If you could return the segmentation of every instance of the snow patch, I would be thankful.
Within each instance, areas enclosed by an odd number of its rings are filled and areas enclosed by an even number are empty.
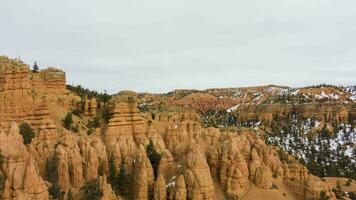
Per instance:
[[[239,107],[239,105],[235,105],[237,106],[234,106],[226,110],[228,111],[225,112],[230,113],[234,111]]]

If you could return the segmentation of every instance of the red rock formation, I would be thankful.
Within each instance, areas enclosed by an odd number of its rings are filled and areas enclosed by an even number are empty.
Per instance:
[[[165,200],[167,199],[166,182],[164,176],[161,174],[159,174],[154,186],[154,192],[153,199],[156,200]]]
[[[141,144],[148,145],[147,136],[147,131],[146,124],[142,117],[140,116],[139,111],[137,107],[137,104],[133,103],[128,103],[118,102],[114,104],[113,108],[111,111],[111,117],[109,121],[108,128],[106,135],[107,135],[108,139],[112,141],[112,138],[134,138],[137,144]]]
[[[178,176],[178,177],[175,189],[174,198],[172,199],[177,200],[186,200],[187,198],[187,191],[184,177],[185,176],[182,175]]]
[[[133,199],[142,200],[147,200],[149,196],[149,188],[153,188],[154,179],[153,174],[153,170],[151,165],[146,155],[146,151],[144,147],[141,145],[138,152],[137,156],[137,160],[135,160],[135,163],[133,177],[134,184],[133,185]]]
[[[59,69],[53,67],[49,67],[49,68],[42,70],[37,73],[33,73],[32,85],[37,91],[58,95],[62,95],[66,93],[66,79],[65,72]]]
[[[198,144],[192,141],[190,144],[190,149],[186,159],[186,169],[184,173],[187,190],[187,198],[196,200],[199,199],[214,199],[214,188],[212,179],[210,173],[209,167],[206,160],[205,155],[201,151]]]
[[[4,127],[0,129],[0,149],[1,155],[5,157],[5,162],[1,169],[1,173],[5,175],[6,179],[4,191],[2,199],[12,199],[16,200],[29,199],[44,200],[49,198],[48,196],[47,187],[43,179],[39,175],[35,160],[29,153],[26,147],[23,143],[23,140],[19,132],[18,126],[13,122],[8,128]]]
[[[85,101],[84,106],[84,116],[93,117],[95,117],[96,116],[97,108],[98,105],[95,99],[93,98],[94,99],[87,100]]]

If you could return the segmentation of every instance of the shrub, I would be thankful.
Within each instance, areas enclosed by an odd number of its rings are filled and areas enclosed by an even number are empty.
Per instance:
[[[320,194],[320,200],[329,200],[330,199],[329,195],[328,197],[325,191],[321,191]]]
[[[120,195],[126,197],[130,197],[132,187],[132,177],[127,174],[125,169],[124,166],[121,166],[117,180],[117,184],[120,192]]]
[[[344,184],[348,187],[351,186],[352,180],[353,179],[348,179],[348,181]]]
[[[72,112],[68,112],[62,121],[63,126],[68,130],[70,130],[73,122],[72,116]]]
[[[1,175],[0,176],[0,197],[2,197],[4,191],[5,185],[5,177]]]
[[[274,182],[271,187],[271,189],[278,189],[278,187]]]
[[[5,163],[5,159],[3,155],[0,154],[0,166],[4,164]],[[1,153],[1,152],[0,151],[0,153]]]
[[[33,131],[31,127],[28,123],[22,123],[19,128],[20,130],[20,134],[22,135],[24,144],[26,144],[26,145],[31,143],[32,139],[35,137],[35,133]]]
[[[57,183],[58,177],[58,165],[59,159],[57,155],[55,154],[47,160],[46,165],[46,180],[52,183]]]
[[[113,155],[111,154],[110,154],[108,162],[109,164],[109,173],[107,181],[108,179],[108,181],[112,186],[116,193],[117,191],[118,193],[117,180],[117,170],[115,164],[115,159]]]
[[[332,190],[335,194],[337,199],[344,199],[342,198],[346,195],[345,194],[342,190],[340,184],[340,183],[338,180],[336,188],[333,188]]]
[[[77,116],[81,116],[82,112],[83,111],[78,108],[77,108],[73,110],[72,113],[73,114]]]
[[[356,198],[356,193],[354,192],[348,192],[348,197],[353,200],[355,200]]]
[[[155,149],[154,148],[152,141],[151,139],[150,142],[148,146],[147,147],[146,152],[149,159],[153,168],[154,172],[154,176],[156,179],[157,175],[157,172],[160,160],[161,160],[161,155],[157,153]]]
[[[54,200],[63,200],[64,198],[64,196],[65,192],[61,191],[58,185],[54,184],[48,189],[49,194],[53,197]]]
[[[278,177],[278,175],[275,171],[272,176],[273,176],[273,178],[277,179]]]
[[[100,190],[99,180],[97,179],[92,181],[91,181],[85,184],[82,188],[84,194],[83,195],[82,200],[100,200],[103,194],[102,193]]]
[[[78,133],[79,131],[79,124],[74,125],[76,126],[72,126],[71,130],[74,132]]]
[[[73,198],[73,194],[71,190],[70,189],[67,195],[67,200],[73,200],[74,196]]]
[[[87,134],[89,135],[93,134],[94,130],[93,129],[89,129],[88,131],[87,129]]]
[[[94,119],[93,120],[89,120],[87,124],[87,127],[90,129],[94,129],[99,127],[100,125],[100,121],[98,117],[94,117]]]

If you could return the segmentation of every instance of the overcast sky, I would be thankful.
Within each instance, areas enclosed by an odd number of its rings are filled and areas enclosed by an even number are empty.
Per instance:
[[[200,89],[216,87],[233,87],[272,84],[295,86],[302,86],[323,83],[351,85],[356,83],[356,0],[350,0],[174,0],[62,0],[58,1],[44,0],[0,0],[0,54],[15,57],[20,55],[22,60],[31,65],[36,60],[40,67],[55,66],[64,69],[67,73],[68,83],[81,85],[94,89],[115,92],[126,89],[137,91],[164,92],[179,88],[191,88]]]

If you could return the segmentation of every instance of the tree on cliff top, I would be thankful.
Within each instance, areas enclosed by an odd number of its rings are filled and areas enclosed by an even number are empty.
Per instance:
[[[35,73],[37,73],[39,70],[39,68],[36,61],[33,66],[33,70],[31,70]]]

